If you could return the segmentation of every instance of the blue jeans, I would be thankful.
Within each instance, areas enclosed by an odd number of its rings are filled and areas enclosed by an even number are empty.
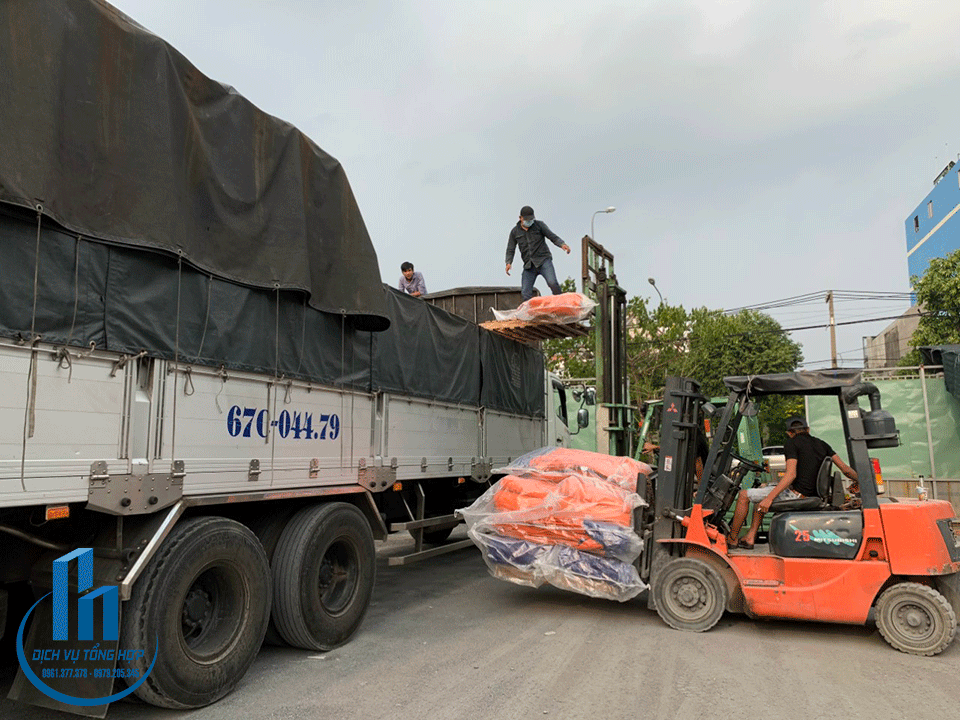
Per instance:
[[[522,273],[522,300],[525,301],[533,297],[534,285],[536,279],[538,275],[542,276],[554,295],[561,294],[561,289],[556,277],[555,269],[551,258],[547,258],[539,268],[535,267],[531,269],[524,269]]]

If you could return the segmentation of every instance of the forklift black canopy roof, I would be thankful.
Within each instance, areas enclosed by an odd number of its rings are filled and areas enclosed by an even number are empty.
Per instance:
[[[832,369],[828,370],[806,371],[787,373],[730,377],[724,378],[724,383],[732,392],[746,392],[752,396],[759,396],[776,394],[823,395],[839,395],[843,389],[856,385],[861,381],[861,371],[856,369]]]

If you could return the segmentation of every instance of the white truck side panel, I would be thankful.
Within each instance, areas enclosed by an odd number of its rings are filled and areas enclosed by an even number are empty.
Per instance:
[[[541,418],[532,418],[494,411],[485,410],[484,419],[486,455],[490,458],[494,468],[505,465],[510,461],[532,450],[547,445],[545,438],[545,421]]]
[[[433,477],[470,476],[472,462],[482,457],[478,408],[405,397],[386,396],[384,418],[384,458],[387,463],[397,458],[397,480],[423,479]]]
[[[72,358],[72,367],[60,367],[48,346],[38,350],[36,361],[36,392],[33,407],[34,436],[27,438],[22,485],[21,476],[26,409],[28,405],[31,358],[30,349],[0,342],[0,383],[4,389],[0,396],[0,507],[86,500],[91,463],[98,460],[107,460],[110,473],[128,472],[129,462],[121,459],[119,450],[127,379],[122,371],[110,376],[115,357],[94,356]]]
[[[160,391],[164,399],[156,444],[155,472],[163,472],[173,460],[183,460],[186,473],[183,493],[240,492],[272,487],[317,486],[357,482],[357,457],[369,458],[373,400],[371,396],[287,381],[276,382],[272,377],[230,372],[226,380],[207,368],[193,368],[188,377],[182,371],[173,376],[161,362],[159,373],[166,379]],[[250,474],[250,460],[258,460],[260,474]],[[176,393],[176,419],[174,423],[174,393]]]
[[[544,420],[477,408],[390,394],[377,395],[274,379],[270,376],[236,372],[223,375],[203,366],[171,372],[172,362],[131,359],[114,371],[119,355],[102,353],[72,358],[72,367],[61,366],[48,345],[37,351],[33,436],[27,439],[22,482],[21,470],[25,409],[29,403],[31,350],[0,340],[0,381],[5,389],[0,398],[0,507],[87,500],[92,463],[105,460],[109,475],[169,473],[172,460],[184,462],[184,495],[254,491],[269,488],[313,487],[357,483],[361,467],[396,466],[397,480],[470,476],[476,463],[502,464],[546,443]],[[251,472],[251,461],[259,462],[259,472]]]

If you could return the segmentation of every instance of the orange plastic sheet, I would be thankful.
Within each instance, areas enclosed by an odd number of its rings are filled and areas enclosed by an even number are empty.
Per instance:
[[[614,524],[629,528],[632,524],[632,512],[635,506],[634,500],[618,486],[580,475],[569,475],[558,483],[541,480],[536,475],[524,476],[508,475],[501,480],[494,495],[494,506],[498,512],[512,513],[510,518],[536,521],[553,520],[564,525],[581,524],[582,513],[588,512],[590,519]]]
[[[629,491],[635,491],[640,474],[645,477],[651,475],[652,469],[648,464],[626,457],[612,456],[589,451],[558,447],[543,454],[532,453],[527,461],[520,457],[516,463],[544,473],[571,473],[588,474],[618,485]]]
[[[524,302],[514,310],[501,311],[491,308],[497,320],[518,320],[528,322],[557,323],[573,323],[585,320],[591,313],[596,306],[596,302],[579,293],[563,293],[565,294],[536,297]]]

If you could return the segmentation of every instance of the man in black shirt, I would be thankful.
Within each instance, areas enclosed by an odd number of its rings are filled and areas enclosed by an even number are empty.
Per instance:
[[[543,276],[554,295],[560,294],[561,290],[552,261],[552,255],[546,243],[548,239],[569,254],[571,249],[543,222],[535,219],[533,209],[529,206],[524,206],[520,212],[520,218],[509,234],[506,252],[506,274],[509,276],[517,246],[519,247],[524,266],[522,277],[522,300],[526,301],[533,297],[534,284],[538,275]]]
[[[748,549],[752,548],[763,516],[770,508],[775,499],[788,499],[817,496],[817,476],[824,459],[829,457],[845,476],[856,482],[858,474],[840,458],[826,442],[809,434],[809,427],[802,417],[790,417],[786,423],[788,438],[783,446],[786,463],[786,473],[777,485],[741,490],[731,525],[731,533],[727,540],[729,545]],[[739,533],[747,514],[750,502],[758,503],[748,534],[742,539],[738,539]]]

